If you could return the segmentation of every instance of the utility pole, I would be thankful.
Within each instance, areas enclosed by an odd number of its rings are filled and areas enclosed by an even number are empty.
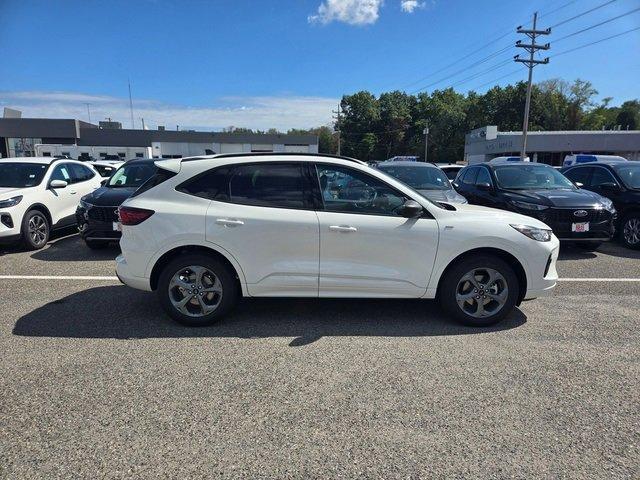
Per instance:
[[[128,79],[129,100],[130,104],[131,126],[132,129],[134,129],[134,119],[133,108],[132,99],[131,88],[130,79]]]
[[[521,159],[523,162],[526,156],[528,127],[532,86],[532,77],[533,69],[537,64],[549,64],[549,57],[542,60],[534,60],[534,54],[539,50],[549,50],[551,44],[547,43],[543,45],[536,44],[536,37],[540,35],[549,35],[552,29],[540,30],[536,30],[537,24],[537,12],[534,12],[532,29],[525,29],[519,26],[516,33],[524,34],[531,39],[531,44],[524,44],[520,39],[516,43],[516,47],[525,49],[529,54],[529,58],[520,58],[518,54],[514,58],[515,62],[524,63],[528,68],[528,82],[525,108],[523,124],[523,134],[521,154]]]
[[[336,114],[336,117],[332,117],[336,119],[336,129],[338,134],[337,145],[337,155],[341,155],[341,105],[339,102],[338,106],[338,110],[336,111],[332,111],[333,114]]]
[[[91,123],[91,118],[90,105],[91,105],[90,103],[86,103],[88,115],[88,122]]]
[[[425,144],[424,157],[424,161],[427,162],[428,154],[428,140],[429,128],[427,123],[427,126],[424,128],[423,133],[425,136]]]
[[[144,118],[139,119],[141,120],[142,130],[146,130],[145,125],[145,123]]]

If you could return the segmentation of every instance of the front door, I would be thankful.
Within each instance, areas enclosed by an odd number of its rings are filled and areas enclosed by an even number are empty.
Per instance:
[[[320,297],[421,297],[425,292],[432,270],[438,243],[438,226],[434,218],[408,219],[397,213],[408,197],[381,180],[355,169],[329,164],[316,164],[317,173],[324,209],[318,212],[320,228]]]
[[[206,239],[230,252],[240,264],[246,279],[249,294],[253,296],[318,296],[319,243],[318,218],[310,203],[311,193],[308,188],[308,176],[300,163],[286,162],[261,162],[236,165],[228,174],[229,199],[223,202],[213,200],[207,210]]]

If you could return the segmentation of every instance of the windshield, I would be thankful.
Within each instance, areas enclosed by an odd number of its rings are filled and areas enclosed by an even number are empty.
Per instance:
[[[546,165],[537,165],[507,165],[495,167],[495,172],[498,183],[501,188],[513,190],[572,189],[576,188],[569,179],[553,168]]]
[[[424,166],[396,166],[390,165],[388,166],[379,166],[379,169],[413,188],[417,190],[450,190],[452,187],[447,177],[443,171],[438,168],[432,168]]]
[[[119,168],[110,178],[106,186],[111,188],[138,187],[144,183],[147,180],[156,172],[157,168],[154,164],[139,164],[124,165]]]
[[[614,168],[620,178],[626,187],[632,189],[640,189],[640,164],[636,164],[628,165],[625,164],[620,166],[616,165]]]
[[[23,188],[36,186],[40,184],[48,167],[46,164],[30,163],[0,163],[0,187],[4,187]]]

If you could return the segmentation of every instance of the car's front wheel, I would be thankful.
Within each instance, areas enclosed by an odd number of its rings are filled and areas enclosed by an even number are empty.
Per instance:
[[[162,271],[159,278],[157,291],[161,303],[165,311],[176,321],[187,326],[206,326],[216,322],[229,312],[237,304],[239,293],[238,284],[234,274],[226,265],[215,258],[204,254],[189,254],[177,258],[170,262]]]
[[[22,240],[25,247],[29,250],[37,250],[43,248],[48,242],[50,234],[50,226],[47,218],[40,210],[31,210],[25,214],[22,223]]]
[[[503,260],[497,257],[481,255],[476,257],[468,257],[461,260],[446,272],[439,288],[438,297],[444,311],[452,317],[466,325],[477,327],[493,325],[501,320],[512,311],[517,301],[519,290],[519,282],[513,269]]]
[[[622,242],[627,248],[640,249],[640,214],[632,214],[625,217],[621,223],[622,228],[620,233]]]

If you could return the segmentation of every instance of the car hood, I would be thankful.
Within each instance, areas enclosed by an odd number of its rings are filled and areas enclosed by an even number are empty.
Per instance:
[[[461,195],[452,189],[448,190],[424,190],[420,189],[422,190],[417,190],[420,194],[432,201],[436,202],[461,203],[466,203],[466,199]]]
[[[85,197],[84,196],[84,201],[97,206],[118,206],[133,194],[137,189],[137,187],[129,187],[109,188],[104,186],[97,189]]]
[[[532,217],[509,211],[481,206],[468,204],[456,204],[455,207],[456,211],[462,214],[468,214],[475,220],[487,220],[487,222],[496,221],[512,224],[522,224],[539,228],[551,229],[548,225]]]
[[[596,193],[583,189],[556,189],[552,190],[543,189],[539,190],[509,190],[505,191],[505,195],[514,200],[533,203],[553,207],[564,208],[593,207],[601,205],[602,201],[602,197]]]
[[[24,188],[8,187],[0,187],[0,199],[3,199],[10,198],[17,195],[21,194],[25,189]]]

